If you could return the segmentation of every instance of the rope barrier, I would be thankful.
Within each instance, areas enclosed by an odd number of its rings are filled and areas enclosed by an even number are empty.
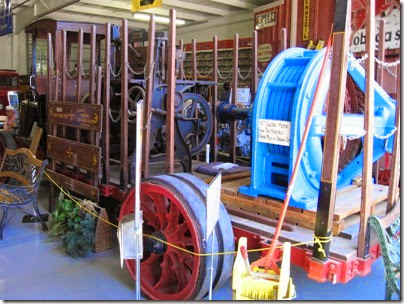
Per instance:
[[[51,182],[65,195],[73,201],[79,208],[84,210],[94,217],[106,223],[115,228],[118,228],[118,226],[101,217],[84,206],[54,181],[49,174],[45,171],[44,173]],[[200,257],[206,257],[211,256],[211,253],[197,253],[165,241],[152,235],[146,234],[144,232],[143,236],[157,241],[171,247],[189,254]],[[325,253],[321,243],[327,243],[331,241],[332,235],[328,237],[316,237],[314,234],[314,241],[310,241],[295,243],[290,246],[295,247],[305,245],[309,245],[315,243],[319,244],[319,252]],[[212,254],[216,256],[231,254],[237,254],[237,251],[230,251],[226,252],[216,252]],[[246,251],[249,253],[256,252],[260,252],[269,250],[271,248],[264,248],[252,249]],[[283,245],[280,245],[275,248],[279,249],[283,248]]]

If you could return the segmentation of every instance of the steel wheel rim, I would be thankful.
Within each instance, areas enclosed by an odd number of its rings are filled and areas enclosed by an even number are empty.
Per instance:
[[[195,256],[188,253],[184,253],[172,247],[167,247],[165,252],[161,255],[153,253],[145,253],[141,263],[141,284],[142,290],[146,295],[152,299],[161,300],[177,300],[188,299],[194,292],[197,279],[199,274],[198,270],[201,262],[201,257]],[[190,216],[188,211],[181,202],[181,200],[163,186],[150,183],[142,183],[141,195],[144,225],[144,234],[150,234],[155,231],[159,231],[163,233],[169,243],[173,243],[178,246],[185,247],[190,250],[199,253],[201,249],[197,240],[198,234]],[[180,212],[183,218],[185,224],[177,229],[173,229],[175,221],[175,213],[168,214],[175,209]],[[125,215],[133,212],[133,204],[126,204],[122,206],[120,214],[120,220]],[[125,260],[126,265],[132,277],[135,279],[135,260]],[[162,206],[165,204],[164,197],[168,199],[171,207],[175,206],[174,209],[166,209],[165,215]],[[153,205],[160,210],[154,214],[150,209]],[[192,240],[192,246],[190,246],[190,240],[184,242],[186,236]],[[183,237],[182,241],[179,240],[179,235]],[[178,221],[183,220],[178,216]],[[179,280],[178,276],[182,276]],[[161,266],[161,273],[159,269]]]

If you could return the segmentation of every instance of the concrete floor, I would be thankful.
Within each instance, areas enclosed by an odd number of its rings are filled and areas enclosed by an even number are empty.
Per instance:
[[[96,254],[91,253],[87,257],[74,259],[67,255],[58,247],[57,243],[47,241],[47,234],[41,230],[40,224],[34,223],[20,223],[24,214],[18,210],[12,210],[8,213],[11,219],[4,232],[4,240],[0,241],[0,300],[38,300],[131,300],[135,300],[134,282],[125,268],[121,270],[119,259],[119,250],[117,246],[112,249]],[[371,273],[366,277],[358,277],[346,284],[317,283],[307,278],[306,273],[299,268],[292,265],[291,273],[297,292],[297,300],[384,300],[384,269],[382,259],[380,259],[373,264]],[[213,300],[232,300],[232,293],[229,279],[227,284],[213,294]],[[40,196],[41,211],[47,204],[48,187],[42,184]],[[26,206],[24,210],[32,213],[32,207]],[[397,295],[394,299],[398,299]]]

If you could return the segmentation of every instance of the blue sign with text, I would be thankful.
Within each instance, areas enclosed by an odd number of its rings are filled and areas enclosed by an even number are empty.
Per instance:
[[[2,36],[8,34],[13,33],[13,25],[11,9],[11,0],[0,0],[0,36]]]

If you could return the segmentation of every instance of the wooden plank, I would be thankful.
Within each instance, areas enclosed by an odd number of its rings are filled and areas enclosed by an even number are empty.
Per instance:
[[[361,188],[358,188],[346,193],[345,193],[338,197],[336,202],[334,216],[334,220],[340,220],[350,215],[361,211],[361,207],[360,203],[361,199]],[[369,198],[369,203],[373,206],[387,199],[387,195],[388,187],[386,186],[377,184],[373,186],[373,190],[371,194],[371,198]]]
[[[274,227],[276,227],[278,221],[273,219],[269,219],[265,216],[246,211],[238,208],[234,208],[230,206],[226,206],[226,209],[230,215],[231,214],[236,215],[246,219],[261,223]],[[294,231],[296,226],[290,224],[284,223],[283,222],[282,229],[282,230],[293,231]]]
[[[361,211],[360,230],[358,244],[358,256],[361,258],[366,258],[369,253],[370,228],[368,218],[370,216],[371,206],[371,197],[373,184],[372,179],[373,148],[374,118],[374,83],[375,65],[374,63],[375,39],[366,39],[366,51],[368,57],[365,63],[365,82],[366,80],[364,119],[364,128],[366,133],[364,137],[362,184]],[[366,2],[366,14],[367,18],[366,27],[366,37],[374,37],[375,33],[375,0],[370,0]]]
[[[324,147],[322,168],[316,220],[315,235],[318,237],[329,237],[332,233],[332,226],[334,209],[336,198],[336,184],[338,169],[340,138],[340,133],[343,109],[345,97],[348,55],[351,6],[351,0],[336,0],[335,4],[334,19],[334,23],[332,32],[333,36],[333,54],[331,68],[331,73],[328,108],[327,113],[326,127],[324,139]],[[323,245],[326,254],[320,253],[318,244],[314,245],[313,257],[321,261],[326,260],[330,246],[330,242]]]
[[[37,155],[36,154],[40,141],[43,131],[44,130],[36,125],[38,124],[35,124],[34,127],[32,139],[30,144],[29,149],[32,153],[33,155]]]
[[[394,138],[392,156],[390,170],[390,176],[388,197],[387,212],[389,212],[397,202],[397,198],[400,192],[399,190],[400,170],[400,131],[401,133],[400,126],[400,107],[401,109],[400,100],[400,65],[398,65],[397,72],[397,88],[398,88],[397,92],[396,115],[395,124],[397,128]]]
[[[223,184],[222,185],[222,190],[224,193],[231,194],[237,196],[238,190],[240,186],[249,184],[250,182],[250,177],[246,177],[248,178],[239,179],[230,181]]]
[[[55,182],[60,186],[78,194],[82,195],[87,198],[88,198],[97,202],[99,201],[99,196],[100,192],[98,188],[92,186],[77,180],[71,178],[48,169],[46,171]]]
[[[99,172],[99,167],[101,155],[101,148],[94,146],[66,139],[64,139],[50,135],[48,135],[47,142],[47,153],[48,157],[61,161],[65,163],[80,167],[88,170],[92,172]]]
[[[237,196],[237,197],[223,193],[222,192],[221,198],[222,202],[226,205],[233,207],[241,208],[244,210],[256,213],[276,219],[280,216],[281,208],[265,204],[258,202],[252,201],[248,199]],[[293,211],[288,209],[286,213],[286,217],[285,221],[292,224],[297,223],[301,226],[306,228],[313,229],[314,228],[315,220],[312,216],[306,215],[299,212]]]
[[[69,102],[62,102],[56,101],[54,102],[48,102],[48,119],[49,123],[83,129],[85,130],[100,131],[101,129],[102,105],[80,104]]]

